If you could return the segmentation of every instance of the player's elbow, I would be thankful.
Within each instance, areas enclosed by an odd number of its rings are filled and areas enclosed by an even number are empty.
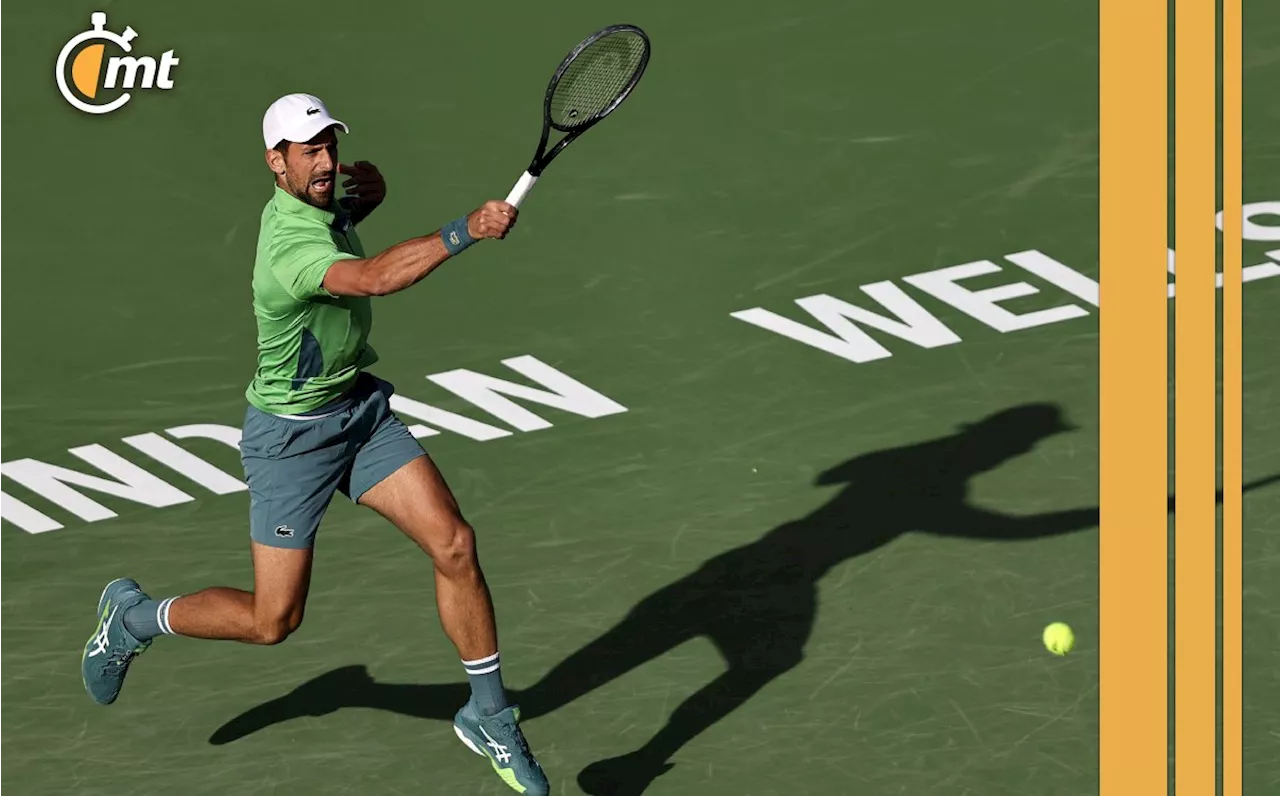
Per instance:
[[[395,287],[386,268],[378,257],[361,261],[358,277],[358,288],[363,296],[383,296],[395,292]]]
[[[363,288],[367,291],[364,295],[373,296],[384,296],[397,292],[400,288],[386,274],[374,272],[370,274]]]
[[[360,287],[362,291],[361,295],[370,296],[383,296],[398,292],[406,286],[399,282],[391,271],[385,267],[380,259],[376,257],[369,260],[364,261],[363,276]]]

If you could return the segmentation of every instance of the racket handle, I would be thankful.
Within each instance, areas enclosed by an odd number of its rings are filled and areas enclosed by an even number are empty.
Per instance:
[[[507,203],[518,208],[538,178],[526,171],[522,175],[506,199]]]

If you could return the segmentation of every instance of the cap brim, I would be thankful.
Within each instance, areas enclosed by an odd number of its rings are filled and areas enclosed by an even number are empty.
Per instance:
[[[309,117],[306,122],[290,132],[284,140],[299,143],[304,143],[309,141],[324,130],[331,126],[336,126],[344,133],[349,134],[349,129],[345,123],[328,116],[318,116],[313,118]]]

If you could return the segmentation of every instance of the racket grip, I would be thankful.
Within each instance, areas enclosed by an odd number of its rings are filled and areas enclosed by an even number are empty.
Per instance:
[[[526,171],[522,175],[506,199],[507,203],[518,208],[538,178]]]

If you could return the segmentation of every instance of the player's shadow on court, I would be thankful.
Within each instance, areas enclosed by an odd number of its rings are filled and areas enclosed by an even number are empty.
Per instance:
[[[521,703],[524,719],[547,715],[697,636],[711,639],[724,658],[727,670],[687,698],[648,742],[628,755],[593,763],[579,774],[579,785],[590,794],[638,794],[670,767],[669,759],[677,750],[800,663],[817,616],[817,583],[828,571],[853,557],[873,551],[909,531],[979,540],[1018,542],[1098,527],[1096,506],[1016,517],[975,506],[968,499],[969,481],[1030,451],[1038,442],[1071,429],[1056,406],[1032,403],[999,412],[941,439],[860,455],[817,476],[816,484],[843,486],[830,500],[810,514],[774,528],[759,539],[716,556],[691,573],[647,596],[612,628],[565,659],[530,688],[510,695]],[[466,682],[432,685],[378,683],[360,665],[333,670],[278,698],[250,709],[218,729],[209,742],[222,745],[294,717],[320,715],[345,707],[375,708],[427,719],[449,720],[470,695]]]

